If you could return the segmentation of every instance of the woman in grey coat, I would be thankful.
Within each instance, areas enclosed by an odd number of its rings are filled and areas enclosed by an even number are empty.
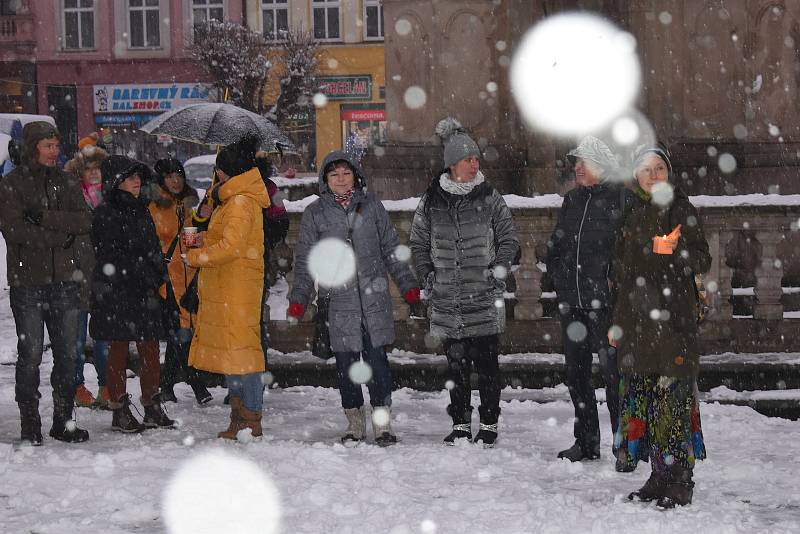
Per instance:
[[[348,428],[341,441],[345,443],[362,441],[365,437],[365,414],[360,382],[366,381],[373,410],[372,420],[376,444],[385,446],[397,442],[390,424],[391,390],[391,375],[384,346],[393,344],[395,337],[391,298],[389,293],[388,274],[392,277],[409,305],[419,301],[419,288],[410,267],[398,258],[399,239],[380,200],[372,193],[366,193],[366,177],[358,164],[347,154],[335,150],[326,157],[321,168],[319,184],[320,197],[306,208],[302,217],[294,263],[295,275],[293,287],[289,295],[289,316],[298,319],[304,316],[306,307],[313,298],[316,282],[319,287],[318,304],[327,301],[331,349],[335,354],[342,405],[348,421]],[[336,239],[334,248],[355,255],[355,271],[342,277],[348,279],[340,284],[319,275],[319,271],[330,265],[331,257],[318,254],[321,248],[314,249],[322,239]],[[359,380],[359,359],[369,366],[370,379],[364,376]]]
[[[498,376],[499,335],[505,330],[504,281],[519,247],[511,213],[502,196],[488,184],[479,169],[480,150],[455,119],[449,118],[439,122],[435,131],[443,140],[445,170],[432,183],[420,201],[413,220],[410,239],[415,269],[419,280],[424,280],[430,298],[429,311],[431,334],[436,338],[442,339],[453,386],[450,390],[450,404],[447,410],[453,421],[453,430],[443,441],[451,446],[458,439],[471,440],[470,376],[473,365],[479,376],[480,406],[480,430],[474,440],[492,448],[496,440],[501,385]]]

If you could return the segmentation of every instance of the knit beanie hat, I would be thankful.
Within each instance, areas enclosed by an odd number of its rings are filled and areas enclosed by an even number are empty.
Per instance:
[[[78,145],[79,150],[81,150],[88,146],[98,146],[99,136],[96,132],[92,132],[87,136],[79,140]]]
[[[28,164],[36,162],[38,158],[37,149],[37,144],[44,139],[48,139],[55,138],[60,140],[61,136],[55,126],[45,121],[34,121],[25,125],[22,131],[21,158],[23,163]]]
[[[241,139],[227,146],[217,155],[216,162],[216,166],[229,176],[233,177],[244,173],[257,166],[256,164],[255,157],[260,141],[259,137],[253,133],[249,133],[244,135]]]
[[[175,173],[180,175],[183,179],[185,184],[186,178],[185,169],[178,159],[170,158],[165,158],[157,161],[154,166],[154,169],[159,186],[164,186],[164,181],[167,175]]]
[[[460,161],[470,156],[481,156],[480,149],[473,139],[468,135],[459,121],[451,117],[442,120],[437,124],[435,132],[442,140],[444,148],[443,157],[445,167],[448,168],[454,165]]]
[[[668,170],[670,181],[673,176],[673,168],[671,162],[671,155],[665,144],[659,143],[655,146],[647,146],[639,147],[635,153],[633,170],[635,179],[636,170],[643,161],[650,153],[658,156],[666,163]]]
[[[614,154],[607,144],[596,137],[590,135],[583,138],[575,149],[568,152],[567,157],[573,165],[578,158],[590,161],[596,164],[602,171],[601,178],[607,177],[608,173],[619,170],[620,166],[619,162]]]

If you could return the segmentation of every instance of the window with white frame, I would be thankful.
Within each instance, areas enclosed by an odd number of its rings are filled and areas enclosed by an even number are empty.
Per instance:
[[[269,41],[277,41],[285,39],[284,35],[289,30],[288,21],[288,0],[262,0],[261,4],[263,32],[264,37]]]
[[[365,38],[368,40],[380,40],[384,39],[384,32],[383,13],[384,9],[382,0],[365,0],[364,6],[365,10],[364,16],[365,26]]]
[[[212,20],[220,21],[224,21],[224,9],[223,0],[192,0],[192,21],[194,26],[198,26],[206,23]]]
[[[95,47],[94,30],[94,0],[64,0],[63,5],[63,48],[71,50],[86,49],[92,49]]]
[[[160,47],[160,17],[159,0],[128,0],[129,30],[130,48]]]
[[[313,31],[315,39],[331,41],[340,39],[340,0],[312,0],[313,20]]]

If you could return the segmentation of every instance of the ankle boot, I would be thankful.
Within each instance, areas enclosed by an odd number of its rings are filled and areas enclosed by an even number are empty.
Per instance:
[[[447,406],[447,412],[451,417],[453,421],[452,432],[445,437],[443,441],[445,445],[453,446],[457,440],[467,439],[465,440],[472,442],[471,422],[472,408],[471,406],[464,410],[454,408],[453,403]]]
[[[488,424],[481,422],[480,425],[480,429],[473,441],[474,444],[482,444],[483,448],[494,448],[498,435],[498,425],[496,422],[492,424]]]
[[[345,433],[341,438],[342,443],[362,442],[365,438],[366,427],[364,406],[348,409],[343,409],[348,422],[348,427]]]
[[[89,432],[78,427],[73,415],[73,398],[63,399],[54,399],[53,423],[49,433],[50,436],[57,440],[69,443],[75,443],[84,442],[89,439]]]
[[[204,384],[198,379],[192,379],[189,384],[195,396],[196,401],[199,405],[203,405],[209,403],[213,398],[213,397]]]
[[[127,433],[139,433],[145,430],[145,426],[134,417],[130,410],[131,402],[129,394],[124,394],[115,402],[110,402],[109,405],[113,412],[112,421],[112,430]]]
[[[663,495],[666,483],[664,476],[653,471],[652,471],[650,476],[643,486],[639,489],[627,495],[629,500],[637,500],[643,502],[649,502],[653,500],[658,499]]]
[[[263,435],[261,422],[262,420],[262,411],[251,411],[242,405],[240,413],[241,421],[241,430],[251,429],[251,439],[259,439]],[[237,439],[240,439],[240,435],[237,435]],[[246,438],[241,441],[249,441]]]
[[[176,396],[174,392],[174,385],[163,384],[160,389],[162,402],[172,402],[177,403],[178,401]]]
[[[144,398],[142,402],[145,410],[145,414],[143,424],[146,428],[173,428],[176,422],[168,417],[163,408],[160,394],[155,394],[147,404]]]
[[[386,407],[374,407],[373,410],[372,419],[375,441],[376,444],[380,446],[389,446],[394,444],[397,442],[397,438],[391,427],[391,409]]]
[[[229,402],[231,410],[230,417],[230,423],[227,429],[218,433],[218,437],[224,439],[235,440],[238,432],[242,427],[241,416],[242,402],[240,397],[230,397],[230,402]]]
[[[685,506],[691,504],[693,495],[694,482],[692,480],[693,469],[683,467],[673,466],[666,478],[666,482],[662,493],[657,502],[657,506],[663,509],[670,509],[679,506]]]
[[[18,404],[20,413],[21,431],[20,437],[23,442],[27,442],[34,446],[41,446],[43,440],[41,430],[41,420],[38,408],[39,404],[38,399],[33,401],[19,402]]]

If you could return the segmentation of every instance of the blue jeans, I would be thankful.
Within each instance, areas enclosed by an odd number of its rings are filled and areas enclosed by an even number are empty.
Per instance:
[[[263,402],[263,392],[264,386],[263,373],[258,372],[242,375],[226,375],[226,383],[230,397],[237,397],[241,398],[244,406],[247,410],[258,412],[262,412]]]
[[[383,347],[373,347],[369,336],[365,333],[363,337],[363,345],[365,350],[361,352],[335,352],[338,380],[343,409],[359,408],[364,405],[364,401],[361,384],[353,383],[349,376],[350,367],[362,358],[371,369],[373,377],[366,383],[370,396],[370,404],[374,407],[382,406],[391,407],[391,391],[392,379],[387,356]]]
[[[85,362],[85,347],[87,336],[89,313],[85,311],[79,312],[77,339],[76,366],[75,380],[76,386],[84,384],[85,380],[83,370]],[[106,372],[110,343],[106,341],[95,340],[93,352],[93,360],[97,375],[99,386],[106,386]]]
[[[50,378],[54,403],[64,406],[72,406],[75,390],[75,341],[77,337],[79,289],[78,284],[73,282],[61,282],[27,287],[10,287],[10,301],[18,338],[18,356],[15,373],[15,400],[19,403],[37,402],[41,396],[39,392],[40,378],[39,367],[42,361],[44,346],[44,328],[46,324],[51,343],[53,358],[53,366]]]

